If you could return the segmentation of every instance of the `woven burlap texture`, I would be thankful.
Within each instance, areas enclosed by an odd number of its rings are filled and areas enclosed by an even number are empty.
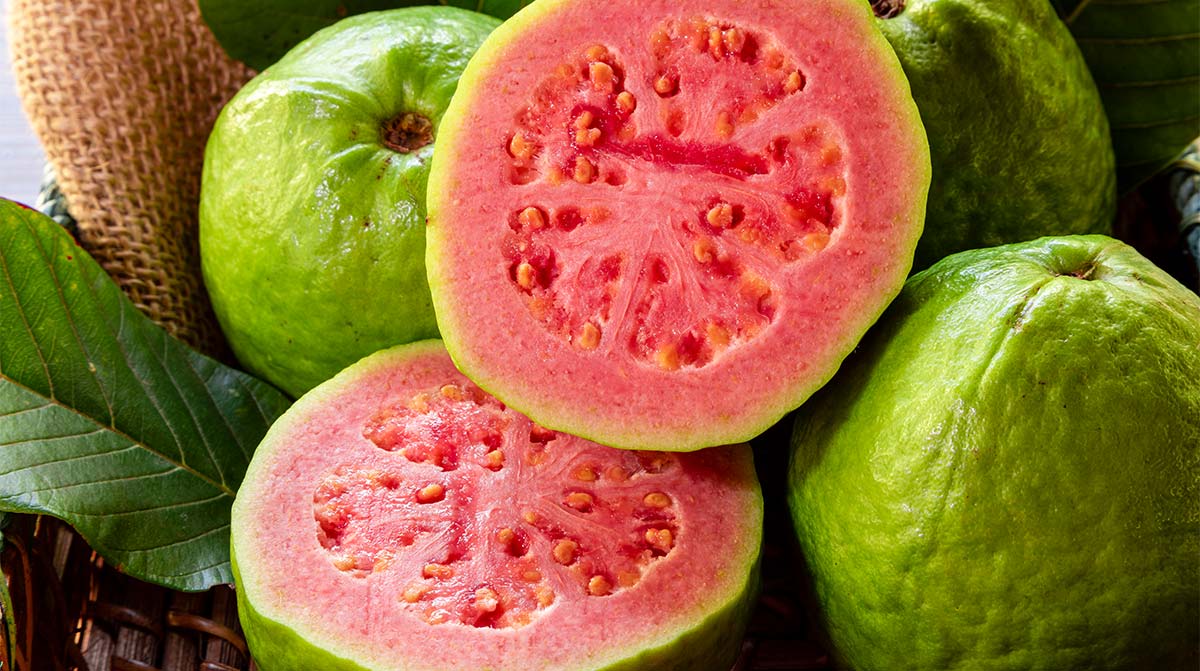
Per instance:
[[[202,284],[197,233],[197,211],[204,145],[220,107],[254,74],[226,56],[203,22],[193,0],[10,0],[9,28],[16,84],[25,110],[55,172],[70,211],[79,223],[81,242],[143,312],[193,347],[224,358],[227,352]]]

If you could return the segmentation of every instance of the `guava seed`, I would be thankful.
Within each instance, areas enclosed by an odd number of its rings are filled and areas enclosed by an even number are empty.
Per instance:
[[[618,110],[622,113],[627,115],[632,113],[636,108],[637,101],[633,94],[627,91],[624,91],[616,96],[616,103]]]
[[[576,182],[583,184],[591,183],[595,179],[596,173],[595,165],[583,156],[578,156],[575,161],[573,177]]]
[[[716,135],[720,138],[727,139],[733,135],[734,127],[728,112],[723,111],[718,114],[715,126]]]
[[[491,450],[484,455],[484,464],[487,469],[494,471],[498,471],[503,467],[505,458],[503,452],[499,450]]]
[[[445,495],[445,488],[440,484],[434,483],[426,486],[417,491],[416,496],[416,500],[420,503],[431,503],[443,500]]]
[[[546,443],[556,438],[557,434],[553,431],[535,424],[531,426],[530,435],[530,441],[534,443]]]
[[[491,613],[497,610],[500,604],[499,597],[495,591],[489,588],[481,588],[476,590],[474,606],[476,610],[481,613]]]
[[[527,262],[522,262],[517,266],[516,275],[518,285],[525,290],[531,290],[536,284],[536,273],[532,265]]]
[[[569,492],[564,500],[564,505],[577,511],[582,512],[589,512],[593,509],[594,500],[593,496],[585,492]]]
[[[600,575],[596,575],[591,578],[588,583],[588,593],[593,596],[603,596],[607,595],[611,592],[612,586],[611,582],[605,577]]]
[[[425,578],[435,578],[441,580],[449,579],[454,576],[454,571],[452,567],[446,565],[435,563],[428,563],[423,567],[422,574]]]
[[[643,502],[648,506],[661,509],[671,506],[671,499],[667,494],[660,492],[652,492],[645,495]]]
[[[518,216],[518,220],[521,226],[529,229],[536,230],[544,228],[546,224],[546,219],[544,214],[537,207],[527,207],[522,210]]]
[[[576,144],[582,147],[594,147],[601,138],[601,130],[596,128],[590,128],[583,130],[577,130],[575,136]]]
[[[411,583],[402,593],[401,598],[408,603],[416,603],[429,592],[429,586],[419,583]]]
[[[578,551],[578,544],[573,541],[564,539],[555,544],[552,552],[553,560],[562,565],[569,565],[574,562]]]
[[[661,97],[668,97],[678,93],[678,78],[665,74],[658,77],[654,83],[654,91]]]
[[[651,528],[646,531],[644,537],[647,543],[653,548],[665,554],[673,548],[674,540],[672,533],[669,529],[659,529]]]
[[[585,350],[594,350],[599,345],[601,336],[601,330],[594,324],[588,321],[582,328],[578,343],[580,347]]]
[[[592,62],[589,68],[589,78],[595,90],[612,93],[616,84],[615,74],[611,66],[603,62]]]
[[[738,55],[742,53],[745,46],[745,35],[738,28],[731,28],[723,32],[723,39],[726,51],[731,54]]]
[[[797,70],[791,72],[784,81],[783,86],[784,93],[793,94],[803,89],[805,82],[803,75]]]
[[[729,203],[721,202],[709,209],[706,215],[706,221],[715,228],[728,228],[732,226],[734,222],[734,209]]]
[[[709,238],[699,238],[694,241],[692,246],[693,256],[697,262],[704,264],[710,263],[714,258],[716,253],[716,249],[712,242]]]

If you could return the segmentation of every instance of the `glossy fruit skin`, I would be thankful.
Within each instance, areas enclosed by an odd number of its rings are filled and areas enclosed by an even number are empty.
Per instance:
[[[248,84],[223,110],[207,146],[200,203],[200,242],[205,281],[221,326],[241,364],[296,397],[365,355],[387,346],[437,335],[425,274],[424,258],[425,188],[435,141],[405,153],[384,146],[383,125],[409,111],[427,118],[436,129],[468,59],[499,20],[448,7],[416,7],[354,16],[316,34]]]
[[[1112,144],[1101,98],[1073,38],[1048,2],[1021,0],[911,0],[896,17],[878,20],[902,64],[929,136],[933,168],[924,233],[917,248],[914,270],[925,268],[948,254],[968,249],[1022,241],[1041,236],[1109,232],[1115,212],[1116,192]]]
[[[789,504],[831,638],[840,658],[855,669],[1194,669],[1200,649],[1200,528],[1196,504],[1200,475],[1200,299],[1122,243],[1100,236],[1053,238],[954,255],[915,276],[836,379],[800,411],[794,431]]]

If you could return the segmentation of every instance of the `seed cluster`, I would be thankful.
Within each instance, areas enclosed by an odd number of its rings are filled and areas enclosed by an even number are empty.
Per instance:
[[[621,53],[598,43],[578,50],[536,86],[505,147],[513,183],[545,186],[512,210],[502,250],[513,288],[522,295],[531,314],[551,333],[584,352],[624,351],[633,359],[669,372],[702,368],[731,348],[754,339],[774,322],[780,292],[760,260],[765,254],[785,266],[814,258],[832,243],[837,220],[834,204],[846,192],[842,151],[832,132],[813,123],[778,135],[764,146],[743,148],[738,135],[787,98],[803,93],[810,84],[796,62],[772,37],[725,21],[699,17],[664,22],[646,38],[650,65],[630,69]],[[666,220],[628,222],[667,234],[645,251],[628,249],[617,233],[608,248],[596,238],[612,228],[612,218],[636,219],[643,211],[633,207],[615,213],[595,203],[580,190],[625,185],[624,203],[637,196],[628,181],[662,168],[665,162],[692,173],[691,184],[706,188],[704,194],[670,194],[681,201],[680,211]],[[576,230],[587,230],[589,258],[579,260],[570,239]],[[731,179],[754,191],[758,182],[778,180],[782,185],[764,185],[768,197],[748,197]],[[794,175],[802,164],[808,185],[796,184]],[[661,211],[661,194],[648,194],[656,200],[645,211]],[[710,93],[719,84],[724,96],[713,99]],[[704,297],[697,301],[696,286],[705,286]],[[706,119],[691,118],[701,109]],[[689,305],[687,312],[670,306]]]
[[[609,598],[637,584],[680,540],[675,498],[662,487],[678,462],[672,454],[624,452],[596,446],[583,452],[570,446],[579,439],[542,428],[500,404],[469,383],[454,382],[383,403],[363,427],[364,438],[395,460],[390,468],[338,467],[328,474],[313,496],[317,536],[333,567],[359,580],[381,575],[399,575],[395,603],[432,625],[457,624],[478,627],[521,627],[561,598]],[[503,508],[522,511],[509,519],[478,512],[497,510],[477,485],[481,482],[517,497]],[[557,502],[541,496],[523,497],[526,491],[543,491],[557,483],[561,488]],[[595,535],[596,524],[624,535],[617,541]],[[521,468],[506,468],[516,458]],[[559,463],[571,454],[572,463]]]

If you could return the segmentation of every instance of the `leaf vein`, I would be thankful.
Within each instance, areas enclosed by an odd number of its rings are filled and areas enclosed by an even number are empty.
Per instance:
[[[3,268],[4,276],[11,293],[14,304],[25,328],[25,332],[29,335],[29,340],[34,346],[36,350],[45,374],[49,397],[54,400],[54,386],[48,365],[41,346],[36,337],[29,322],[17,288],[13,279],[9,262],[3,246],[0,244],[0,264]],[[23,219],[27,225],[28,221]]]

